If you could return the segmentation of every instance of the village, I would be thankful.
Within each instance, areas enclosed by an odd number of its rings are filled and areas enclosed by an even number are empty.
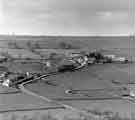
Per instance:
[[[56,73],[71,72],[75,71],[84,67],[93,65],[98,64],[114,64],[112,63],[119,64],[125,64],[134,62],[130,60],[129,60],[125,57],[117,56],[113,54],[103,54],[97,51],[93,51],[95,52],[83,52],[73,53],[64,55],[60,55],[54,54],[56,55],[49,59],[20,59],[16,58],[12,59],[12,62],[21,62],[25,63],[30,62],[28,63],[38,62],[42,63],[44,67],[44,71],[47,71],[47,74],[52,73]],[[4,71],[0,76],[0,81],[1,85],[9,87],[17,87],[19,83],[20,84],[22,83],[33,79],[46,73],[42,72],[44,73],[34,73],[30,72],[20,73],[14,73],[10,71]],[[0,61],[2,63],[9,61],[11,60],[3,56]]]

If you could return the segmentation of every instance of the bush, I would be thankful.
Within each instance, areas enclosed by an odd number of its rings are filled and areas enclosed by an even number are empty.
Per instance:
[[[34,47],[36,49],[41,49],[41,47],[39,43],[40,42],[35,42]]]
[[[34,50],[34,48],[31,41],[27,41],[26,46],[27,49],[33,52]]]
[[[2,51],[1,56],[5,56],[3,57],[11,59],[13,58],[12,55],[11,55],[7,52],[3,52]]]
[[[20,45],[16,43],[18,42],[9,42],[8,44],[8,48],[15,49],[21,49],[21,47],[19,46]]]
[[[64,42],[60,42],[59,45],[60,49],[78,49],[80,48],[69,43]]]
[[[27,49],[41,49],[41,47],[39,43],[40,42],[35,41],[37,42],[27,41],[26,45],[27,47]]]
[[[51,60],[55,60],[57,57],[57,53],[50,53],[49,58]]]

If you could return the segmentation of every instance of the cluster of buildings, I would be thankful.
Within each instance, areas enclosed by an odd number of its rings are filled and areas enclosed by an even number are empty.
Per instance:
[[[68,59],[71,64],[67,64],[69,65],[65,64],[61,65],[59,68],[68,69],[70,70],[70,68],[75,70],[89,65],[98,64],[113,63],[122,63],[120,64],[131,62],[127,59],[125,58],[127,57],[118,56],[111,54],[105,54],[105,55],[101,53],[96,51],[97,52],[82,53],[73,53],[68,56]]]
[[[0,76],[0,84],[7,87],[17,87],[17,85],[27,81],[31,80],[35,78],[36,77],[28,72],[24,73],[15,73],[7,72],[3,72]]]
[[[121,56],[117,56],[113,54],[103,54],[99,52],[91,52],[91,54],[90,52],[88,56],[89,60],[88,63],[94,64],[98,64],[111,63],[126,63],[131,62],[125,57]]]
[[[119,57],[115,55],[111,54],[105,54],[105,55],[99,52],[96,51],[92,52],[85,52],[81,53],[81,52],[76,53],[72,53],[67,56],[61,58],[57,57],[57,61],[56,59],[50,60],[45,60],[44,63],[44,71],[50,70],[50,72],[59,72],[74,71],[89,65],[99,64],[112,63],[126,63],[130,61],[125,58],[126,57]],[[25,73],[21,73],[11,74],[7,72],[4,72],[4,73],[0,75],[0,82],[2,85],[10,87],[11,86],[14,84],[18,84],[18,80],[20,84],[21,83],[25,81],[33,79],[36,76],[27,72]],[[33,61],[34,63],[34,60]]]

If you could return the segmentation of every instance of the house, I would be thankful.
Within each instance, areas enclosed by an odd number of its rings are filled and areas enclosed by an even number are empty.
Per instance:
[[[95,58],[88,58],[88,62],[86,63],[90,64],[94,64],[96,60]]]
[[[110,54],[106,55],[103,56],[111,59],[117,58],[116,57],[116,55]]]
[[[9,59],[4,56],[0,55],[0,62],[3,63],[1,62],[5,62]]]
[[[126,58],[124,57],[116,57],[112,59],[112,62],[125,62],[126,60]]]

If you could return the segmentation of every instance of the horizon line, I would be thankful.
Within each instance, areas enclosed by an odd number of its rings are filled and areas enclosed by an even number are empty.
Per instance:
[[[104,34],[96,35],[98,34],[84,35],[72,35],[68,34],[70,35],[65,34],[61,35],[63,34],[59,35],[61,34],[17,34],[13,33],[15,34],[0,34],[0,36],[29,36],[38,37],[42,36],[47,37],[120,37],[118,36],[123,37],[121,36],[126,37],[126,36],[129,37],[134,37],[135,35],[133,34]]]

